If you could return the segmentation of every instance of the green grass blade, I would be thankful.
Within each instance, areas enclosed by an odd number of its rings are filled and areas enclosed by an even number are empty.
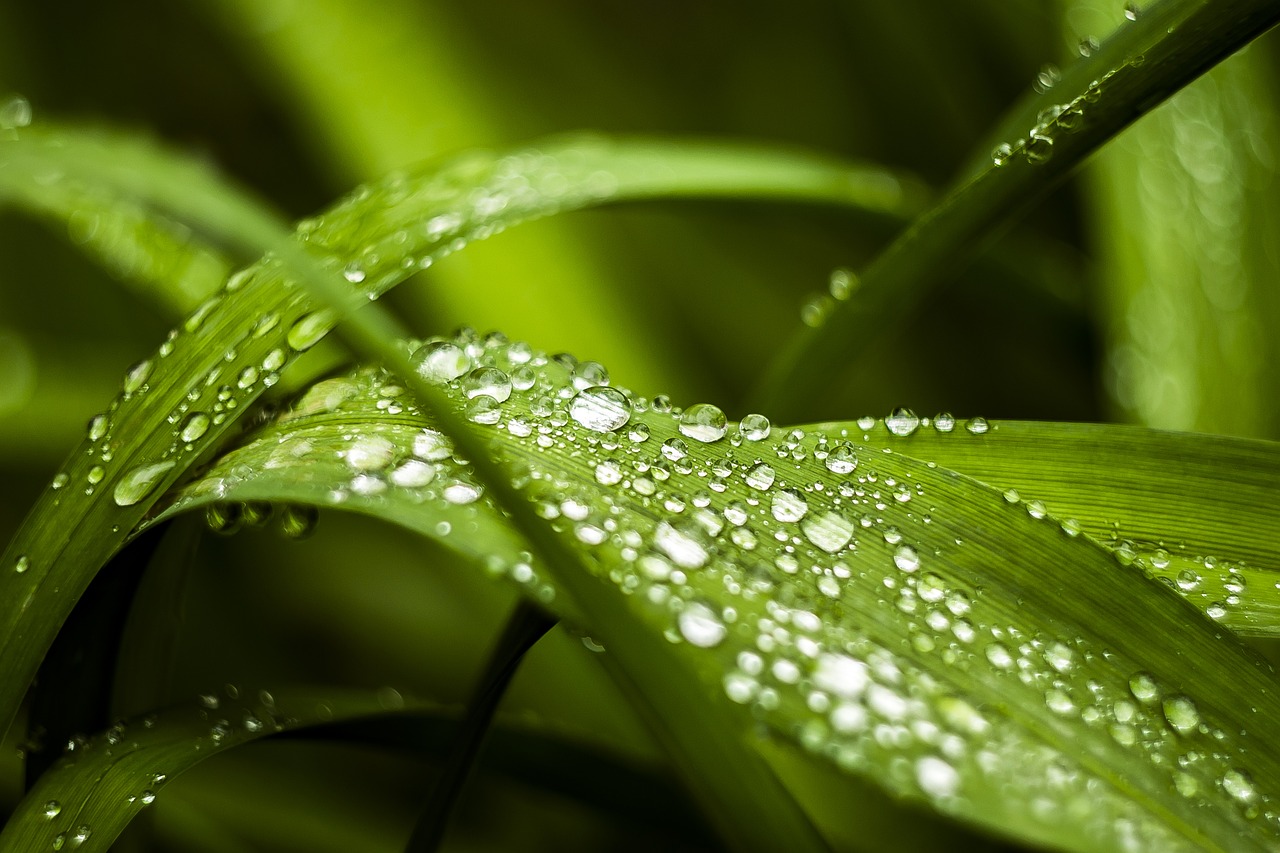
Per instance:
[[[1066,69],[1048,97],[1017,109],[1002,138],[1012,148],[999,167],[988,162],[985,170],[965,180],[905,232],[865,269],[857,296],[838,304],[819,329],[806,329],[771,365],[757,392],[755,407],[788,418],[822,416],[813,408],[832,378],[831,366],[876,350],[894,325],[887,318],[901,319],[952,271],[1068,175],[1091,153],[1181,87],[1280,21],[1280,7],[1269,0],[1163,0],[1104,43],[1098,53]],[[1041,118],[1031,107],[1056,105],[1060,109]]]
[[[0,205],[10,205],[66,225],[70,239],[103,262],[107,269],[177,315],[186,314],[221,286],[231,269],[230,261],[214,246],[192,232],[190,227],[149,207],[144,199],[122,197],[116,188],[89,181],[59,179],[56,162],[64,157],[110,158],[121,167],[149,173],[158,161],[171,161],[190,173],[203,171],[200,164],[147,139],[131,134],[44,124],[22,130],[23,144],[50,149],[50,170],[0,168]]]
[[[0,560],[0,565],[24,571],[0,571],[0,651],[13,674],[0,685],[0,720],[6,728],[56,628],[96,570],[146,512],[148,503],[215,441],[299,353],[313,346],[332,322],[302,294],[285,286],[278,261],[268,260],[234,277],[225,292],[201,304],[153,357],[123,379],[125,390],[95,422],[105,433],[84,440]],[[354,194],[322,217],[301,223],[300,239],[373,296],[468,242],[529,218],[627,197],[737,193],[748,161],[757,167],[758,190],[787,194],[803,174],[822,190],[818,202],[885,203],[885,173],[781,155],[767,162],[757,150],[718,146],[695,148],[678,176],[667,175],[678,149],[669,144],[578,139],[503,155],[478,153],[392,178]],[[38,178],[93,186],[96,191],[168,212],[229,243],[256,245],[262,233],[278,233],[278,226],[256,206],[247,206],[204,168],[187,160],[132,156],[94,136],[28,137],[4,142],[5,172],[17,183]],[[96,497],[119,489],[138,500],[123,507]],[[137,496],[139,479],[150,483],[150,490]],[[911,205],[907,191],[892,204]]]
[[[619,432],[594,432],[572,418],[572,369],[500,338],[460,340],[475,367],[490,366],[516,377],[532,366],[535,382],[494,409],[482,400],[477,413],[498,411],[490,445],[530,478],[539,511],[600,575],[623,591],[630,616],[671,641],[656,651],[699,672],[705,702],[748,706],[739,726],[754,718],[823,761],[987,830],[1069,850],[1123,849],[1130,831],[1149,849],[1266,849],[1278,829],[1261,816],[1280,781],[1280,767],[1269,743],[1273,676],[1235,641],[1164,586],[1118,567],[1111,552],[1007,501],[1000,491],[933,464],[935,447],[923,431],[902,439],[875,422],[776,431],[764,442],[699,441],[680,432],[678,416],[636,406]],[[411,527],[461,552],[483,553],[484,528],[455,524],[458,508],[470,507],[475,525],[494,515],[468,472],[433,436],[414,445],[428,424],[392,377],[369,368],[344,379],[354,387],[298,407],[183,490],[165,515],[226,499],[303,502],[373,514]],[[593,618],[577,589],[569,611],[557,574],[511,541],[491,548],[486,565],[569,619]],[[976,445],[1002,431],[941,437]],[[450,392],[461,399],[468,380],[460,379]],[[1179,488],[1175,470],[1165,486]]]
[[[1280,443],[1105,425],[981,421],[986,430],[977,435],[947,419],[948,430],[922,428],[901,442],[906,453],[962,472],[1002,490],[1013,489],[1031,511],[1050,515],[1112,548],[1121,560],[1166,583],[1202,611],[1239,634],[1258,636],[1280,635],[1280,542],[1274,533],[1280,524]],[[879,426],[871,435],[883,442],[887,436]]]
[[[153,802],[164,785],[199,762],[237,746],[284,731],[398,711],[405,705],[399,694],[337,689],[293,689],[261,691],[234,699],[211,694],[202,701],[122,722],[62,758],[28,793],[0,832],[0,851],[19,853],[41,850],[107,851],[131,819]]]

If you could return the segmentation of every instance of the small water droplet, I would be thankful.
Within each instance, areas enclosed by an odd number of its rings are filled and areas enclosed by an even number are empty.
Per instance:
[[[1144,704],[1153,704],[1159,697],[1159,689],[1154,677],[1144,671],[1133,674],[1129,681],[1130,690],[1134,697]]]
[[[912,435],[919,428],[920,419],[911,409],[901,407],[894,410],[885,420],[885,425],[889,432],[897,436],[904,437]]]
[[[748,485],[756,490],[765,491],[769,489],[773,484],[775,480],[775,473],[773,468],[766,463],[761,462],[751,467],[745,474],[745,480]]]
[[[983,417],[974,417],[967,422],[966,429],[972,434],[978,435],[987,433],[990,427],[988,421]]]
[[[836,513],[829,512],[821,515],[810,517],[802,523],[802,530],[809,541],[817,547],[828,553],[835,554],[844,548],[851,541],[855,528],[853,522]]]
[[[155,489],[166,474],[175,466],[175,462],[171,460],[136,467],[124,476],[113,491],[113,500],[118,506],[125,507],[138,503]]]
[[[142,389],[150,375],[152,364],[149,360],[143,360],[128,368],[122,381],[122,391],[127,396],[132,395]]]
[[[937,415],[934,419],[933,424],[936,431],[944,433],[949,433],[954,429],[956,422],[955,418],[949,413],[944,412]]]
[[[703,648],[711,648],[723,641],[727,634],[727,629],[720,617],[706,604],[695,601],[687,604],[676,619],[680,634],[691,645]]]
[[[1087,58],[1091,56],[1099,50],[1101,46],[1100,42],[1095,36],[1086,36],[1080,40],[1077,46],[1078,53],[1082,57]]]
[[[723,438],[727,428],[727,420],[722,410],[711,404],[700,403],[691,406],[682,413],[679,423],[679,431],[685,436],[703,443],[713,443]]]
[[[708,551],[700,540],[700,536],[690,530],[680,529],[664,521],[657,525],[654,535],[654,544],[660,550],[673,562],[682,568],[695,569],[703,567],[709,559]]]
[[[455,481],[444,487],[442,494],[449,503],[460,505],[470,504],[478,500],[482,493],[481,489],[476,485],[461,481]]]
[[[86,430],[88,439],[95,442],[101,439],[107,432],[109,425],[109,420],[105,414],[99,414],[92,417],[88,422]]]
[[[451,342],[445,341],[431,341],[418,348],[411,356],[411,364],[420,377],[433,384],[445,384],[461,376],[472,367],[472,359],[463,349]]]
[[[31,563],[29,557],[26,555],[20,555],[15,559],[14,571],[19,574],[25,573],[29,568]]]
[[[43,807],[43,814],[45,818],[50,819],[56,817],[61,813],[62,807],[61,803],[57,800],[48,800]]]
[[[1013,156],[1014,150],[1011,144],[1006,142],[996,145],[993,149],[991,155],[993,166],[1000,167],[1006,164]]]
[[[632,411],[632,404],[623,392],[611,387],[601,385],[580,390],[570,405],[569,414],[574,421],[592,431],[606,433],[619,429],[629,421]],[[647,426],[645,432],[647,438]]]
[[[1037,74],[1032,88],[1038,93],[1042,94],[1049,91],[1061,81],[1061,72],[1059,68],[1052,64],[1045,64]]]
[[[743,439],[750,441],[763,441],[769,437],[771,430],[770,420],[764,415],[752,413],[745,416],[741,421],[739,427]]]
[[[1222,779],[1222,785],[1227,794],[1241,804],[1249,804],[1254,800],[1257,794],[1252,779],[1246,771],[1234,768],[1226,771]]]
[[[1031,131],[1023,147],[1023,154],[1028,163],[1035,165],[1039,165],[1049,161],[1052,156],[1054,142],[1053,138],[1044,131],[1038,128]]]
[[[960,786],[961,778],[957,770],[943,759],[933,756],[925,756],[916,761],[916,779],[920,788],[926,795],[940,799],[954,797]]]
[[[847,474],[855,470],[858,464],[858,458],[855,448],[847,442],[842,442],[834,447],[829,453],[824,461],[826,468],[835,474]]]
[[[1141,14],[1141,10],[1137,3],[1130,0],[1126,2],[1123,8],[1124,17],[1129,21],[1137,21]]]
[[[319,512],[314,506],[288,504],[283,507],[280,514],[280,532],[286,537],[293,540],[300,540],[308,538],[314,531],[318,522]]]

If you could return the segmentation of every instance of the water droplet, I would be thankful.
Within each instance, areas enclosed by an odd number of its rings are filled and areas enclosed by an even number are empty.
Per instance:
[[[855,529],[853,522],[836,513],[830,512],[808,518],[802,524],[802,531],[810,542],[827,553],[834,554],[843,549],[851,540]]]
[[[630,401],[623,392],[608,386],[594,386],[579,391],[570,405],[569,414],[573,420],[590,430],[603,433],[611,432],[620,428],[627,423],[631,416],[632,406]]]
[[[1181,695],[1167,697],[1162,704],[1164,715],[1169,724],[1181,735],[1187,735],[1194,731],[1200,723],[1200,719],[1197,707],[1189,697]]]
[[[703,648],[714,647],[724,640],[727,634],[727,629],[720,617],[707,605],[697,601],[688,603],[680,613],[677,620],[679,631],[686,641],[692,645]]]
[[[105,414],[98,414],[91,418],[88,422],[86,430],[88,439],[95,442],[99,440],[107,433],[109,425],[109,420]]]
[[[985,655],[990,663],[1000,669],[1008,670],[1014,666],[1014,660],[1007,647],[999,643],[990,643],[985,650]]]
[[[288,345],[296,352],[302,352],[311,348],[324,338],[333,327],[336,318],[332,311],[322,310],[304,315],[293,323],[286,337]]]
[[[29,126],[32,120],[32,111],[29,101],[20,95],[13,95],[0,105],[0,131],[10,131]]]
[[[983,417],[974,417],[967,422],[966,429],[972,434],[978,435],[987,433],[989,429],[989,422]]]
[[[925,756],[916,761],[916,779],[921,790],[927,795],[939,799],[953,797],[959,788],[961,779],[959,774],[954,767],[942,759],[934,756]]]
[[[671,461],[676,462],[685,459],[688,454],[688,446],[680,439],[676,438],[672,438],[665,441],[660,449],[663,457]]]
[[[705,565],[709,557],[708,551],[695,533],[678,528],[664,521],[657,525],[654,535],[654,543],[675,565],[688,569],[698,569]]]
[[[211,420],[209,416],[202,412],[193,412],[185,419],[180,429],[179,436],[184,443],[190,443],[196,441],[204,435],[210,426]]]
[[[898,569],[905,572],[913,572],[919,569],[920,565],[920,559],[918,554],[914,548],[909,545],[904,544],[898,546],[893,555],[893,560]]]
[[[1052,137],[1045,132],[1037,128],[1029,133],[1023,148],[1023,154],[1028,163],[1035,165],[1040,165],[1051,159],[1054,141]]]
[[[779,521],[790,523],[798,522],[808,513],[808,504],[805,498],[797,491],[793,489],[783,489],[773,495],[771,509],[773,517]]]
[[[1141,14],[1141,10],[1137,3],[1131,0],[1125,3],[1123,10],[1124,17],[1129,21],[1137,21]]]
[[[1139,672],[1130,677],[1129,684],[1130,690],[1134,697],[1145,704],[1153,704],[1159,697],[1159,689],[1155,680],[1149,673]]]
[[[143,360],[130,367],[126,372],[122,382],[123,393],[128,396],[142,389],[150,375],[152,364],[149,360]]]
[[[153,804],[156,798],[156,794],[152,791],[148,789],[143,791],[139,798],[139,802],[144,806]]]
[[[501,420],[502,414],[501,404],[493,398],[486,395],[480,395],[471,400],[466,411],[467,418],[472,422],[480,424],[491,425],[497,424]]]
[[[722,410],[713,405],[701,403],[688,407],[680,417],[679,430],[685,436],[703,443],[713,443],[724,437],[727,427],[727,420]]]
[[[1061,80],[1061,72],[1059,68],[1052,64],[1045,64],[1037,74],[1033,86],[1034,90],[1038,93],[1042,94],[1048,91],[1058,84]]]
[[[171,460],[136,467],[122,478],[115,488],[113,494],[114,503],[122,507],[131,506],[142,500],[158,486],[164,475],[175,466],[175,462]]]
[[[834,447],[823,462],[829,471],[839,474],[847,474],[855,470],[858,464],[858,458],[855,448],[847,442],[842,442]]]
[[[411,364],[420,377],[433,384],[445,384],[461,376],[471,368],[472,360],[463,349],[448,341],[431,341],[418,348],[411,356]]]
[[[1202,579],[1199,574],[1191,570],[1183,569],[1178,574],[1176,578],[1176,583],[1179,589],[1184,592],[1190,592],[1195,590],[1200,584]]]
[[[1256,790],[1250,776],[1246,771],[1239,769],[1229,769],[1222,778],[1222,785],[1227,794],[1241,804],[1248,804],[1256,798]]]
[[[75,828],[70,838],[71,842],[76,845],[82,844],[91,837],[91,828],[87,825],[81,824]]]
[[[301,540],[311,536],[318,522],[319,513],[316,507],[290,504],[283,507],[280,514],[280,531],[285,537],[295,540]]]
[[[450,503],[460,505],[470,504],[479,499],[482,493],[480,486],[462,481],[454,481],[447,485],[442,492],[443,497]]]
[[[1100,49],[1101,45],[1098,39],[1093,36],[1086,36],[1078,42],[1077,49],[1080,56],[1086,58],[1090,57]]]
[[[751,467],[745,474],[745,480],[748,485],[753,488],[762,491],[766,491],[772,486],[775,480],[775,472],[773,468],[766,463],[761,462]]]
[[[944,412],[937,415],[934,419],[933,424],[936,431],[943,433],[949,433],[954,429],[956,421],[954,417],[949,413]]]
[[[814,687],[845,699],[854,699],[862,695],[870,682],[868,666],[863,662],[844,654],[830,653],[819,654],[813,676]]]
[[[495,368],[481,367],[471,371],[463,381],[463,390],[468,398],[475,398],[481,396],[487,396],[499,403],[507,401],[512,393],[512,384],[510,378],[502,371]]]
[[[747,415],[741,420],[739,428],[743,438],[748,441],[762,441],[769,437],[771,430],[770,420],[764,415],[752,413]]]
[[[61,803],[57,800],[48,800],[43,807],[43,814],[45,818],[50,819],[58,816],[62,809]]]
[[[902,437],[909,436],[917,430],[920,421],[917,415],[910,409],[901,407],[894,410],[885,420],[885,427],[894,435]]]
[[[30,558],[26,555],[20,555],[15,559],[14,571],[19,574],[25,573],[30,568]]]
[[[392,460],[396,451],[396,446],[387,438],[375,435],[356,438],[346,450],[344,456],[347,465],[354,470],[362,472],[380,470],[386,467]]]
[[[991,155],[992,162],[994,166],[999,167],[1005,165],[1013,155],[1014,150],[1011,144],[1006,142],[996,145],[993,149]]]
[[[852,271],[846,268],[838,268],[832,271],[829,280],[829,293],[834,299],[842,301],[848,299],[858,287],[860,283],[858,276]]]

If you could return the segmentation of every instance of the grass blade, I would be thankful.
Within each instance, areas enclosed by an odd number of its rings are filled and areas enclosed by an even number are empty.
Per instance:
[[[983,171],[963,180],[939,204],[916,221],[864,271],[857,297],[837,305],[819,329],[806,329],[770,366],[756,394],[755,408],[787,418],[823,416],[812,408],[831,379],[831,365],[848,361],[883,344],[893,318],[900,320],[960,263],[969,259],[1005,226],[1070,174],[1087,156],[1178,89],[1280,21],[1280,7],[1269,0],[1165,0],[1146,10],[1137,20],[1106,41],[1094,55],[1068,68],[1047,98],[1019,106],[1002,129],[1001,140],[1011,146],[997,167],[988,161]],[[1059,108],[1040,118],[1036,106]]]

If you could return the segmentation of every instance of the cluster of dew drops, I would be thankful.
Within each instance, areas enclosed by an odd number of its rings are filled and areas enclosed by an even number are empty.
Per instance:
[[[969,772],[996,779],[1035,751],[999,720],[948,692],[941,680],[857,625],[844,592],[852,585],[867,585],[891,612],[916,659],[939,654],[945,666],[979,666],[1040,693],[1048,712],[1099,728],[1120,746],[1143,752],[1170,772],[1170,786],[1187,798],[1223,791],[1252,818],[1268,803],[1191,700],[1141,672],[1110,686],[1085,676],[1100,654],[1077,639],[1042,636],[978,618],[981,594],[932,571],[930,550],[910,541],[912,531],[930,523],[921,485],[877,470],[876,459],[890,448],[856,443],[882,427],[893,441],[924,429],[980,437],[993,428],[985,419],[923,418],[906,409],[856,422],[856,430],[776,431],[765,416],[751,413],[735,423],[710,403],[677,408],[662,394],[648,400],[612,384],[604,366],[465,329],[451,337],[408,344],[417,375],[452,392],[470,421],[506,434],[495,439],[540,516],[588,550],[613,549],[597,570],[666,624],[667,639],[719,656],[724,695],[764,717],[786,718],[804,745],[851,769],[888,764],[892,786],[956,808]],[[421,425],[402,431],[353,430],[340,454],[350,477],[332,498],[378,500],[392,493],[462,507],[479,501],[484,493],[445,435]],[[361,392],[373,396],[375,409],[397,418],[419,414],[394,376],[373,368],[355,379],[329,380],[312,391],[302,408],[322,411]],[[551,598],[555,593],[527,553],[509,564],[495,556],[488,567]],[[1086,791],[1088,775],[1077,768],[1036,799],[1047,822],[1056,818],[1050,804]],[[1031,796],[1037,784],[1033,773],[1010,782],[1009,796]],[[1033,518],[1048,518],[1041,505],[1031,500],[1024,507]],[[1058,766],[1070,759],[1056,753],[1045,761]],[[605,489],[583,488],[588,478]]]

